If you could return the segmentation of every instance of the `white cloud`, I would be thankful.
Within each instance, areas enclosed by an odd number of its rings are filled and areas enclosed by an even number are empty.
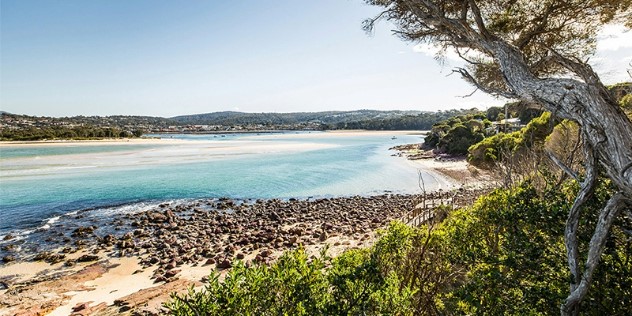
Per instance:
[[[434,58],[441,52],[441,48],[435,45],[427,43],[418,44],[412,47],[413,51],[417,53],[421,53]],[[448,49],[443,55],[446,60],[455,61],[462,61],[458,54],[452,49]]]
[[[632,31],[626,28],[622,25],[606,25],[599,33],[597,39],[597,49],[594,56],[589,61],[605,83],[608,84],[631,80],[627,70],[631,68],[632,58]]]
[[[598,34],[597,39],[597,50],[603,51],[614,50],[618,50],[624,48],[632,48],[632,30],[627,29],[622,25],[614,25],[610,24],[605,26]]]

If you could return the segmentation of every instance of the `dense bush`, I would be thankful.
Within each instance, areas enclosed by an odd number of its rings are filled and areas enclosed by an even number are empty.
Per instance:
[[[326,257],[322,252],[320,257],[309,259],[304,250],[300,249],[285,253],[279,260],[270,266],[258,265],[247,267],[241,262],[237,263],[221,283],[217,273],[213,273],[209,282],[201,291],[190,290],[186,296],[173,295],[172,300],[165,305],[174,315],[356,315],[411,314],[410,298],[413,292],[409,288],[401,286],[401,278],[383,264],[392,258],[392,254],[386,252],[395,246],[401,249],[402,245],[386,245],[382,242],[370,249],[357,249],[348,251],[334,259]],[[396,229],[390,233],[396,234]]]
[[[468,148],[472,145],[484,139],[486,130],[492,123],[486,119],[485,114],[481,113],[456,116],[433,125],[432,129],[426,137],[424,141],[424,146],[428,148],[433,148],[442,153],[446,153],[454,155],[463,155],[467,154]]]
[[[139,137],[144,133],[140,129],[132,131],[128,131],[113,127],[78,126],[76,127],[57,127],[32,127],[20,129],[4,129],[0,130],[0,140],[27,141],[62,139],[90,139],[113,138]]]
[[[520,154],[520,151],[533,148],[537,149],[541,148],[544,141],[553,129],[555,122],[551,117],[550,112],[544,112],[541,116],[530,121],[525,127],[518,131],[510,133],[501,133],[488,137],[468,148],[468,161],[474,165],[481,167],[490,167],[495,163],[500,162],[512,155]]]

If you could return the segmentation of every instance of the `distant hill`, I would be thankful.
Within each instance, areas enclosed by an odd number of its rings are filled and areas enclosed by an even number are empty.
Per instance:
[[[349,122],[389,119],[422,113],[421,111],[388,111],[366,110],[357,110],[355,111],[337,111],[315,112],[277,113],[251,113],[228,111],[192,115],[178,116],[170,118],[172,120],[182,124],[227,125],[246,125],[250,124],[273,125],[281,125],[307,123],[318,123],[328,125]]]
[[[477,113],[476,109],[463,109],[433,112],[409,111],[384,111],[370,110],[282,113],[249,113],[228,111],[193,115],[180,116],[169,118],[142,116],[79,116],[55,118],[10,114],[3,111],[0,115],[0,139],[7,140],[70,139],[88,139],[108,137],[125,137],[140,136],[144,133],[214,133],[283,130],[330,130],[353,129],[380,130],[430,130],[435,123],[454,116]]]

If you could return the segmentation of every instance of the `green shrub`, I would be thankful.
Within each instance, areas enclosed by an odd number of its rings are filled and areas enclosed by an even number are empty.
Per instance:
[[[175,295],[165,305],[173,315],[450,315],[458,314],[523,315],[558,314],[560,305],[568,292],[569,275],[563,238],[566,216],[579,187],[575,181],[569,181],[540,193],[528,181],[513,189],[499,189],[481,198],[471,207],[458,210],[440,209],[436,211],[449,214],[443,222],[431,222],[419,228],[410,227],[400,222],[392,222],[371,248],[350,250],[333,259],[324,255],[310,260],[301,248],[287,253],[270,266],[254,265],[250,267],[238,262],[221,283],[217,273],[213,273],[205,288],[181,296]],[[632,246],[625,232],[632,225],[620,217],[607,240],[601,264],[593,276],[594,282],[580,310],[587,315],[632,315]],[[582,254],[589,242],[600,210],[612,193],[609,182],[602,180],[584,209],[578,236]]]
[[[545,112],[541,116],[530,121],[525,127],[518,131],[510,133],[499,133],[474,144],[468,148],[468,161],[472,164],[479,167],[488,168],[495,163],[503,161],[512,155],[520,154],[522,150],[533,148],[539,149],[553,129],[554,123],[549,112]]]

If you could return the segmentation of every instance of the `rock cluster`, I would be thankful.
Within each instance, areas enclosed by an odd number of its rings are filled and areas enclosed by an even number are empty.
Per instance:
[[[154,277],[157,282],[173,280],[180,270],[175,268],[184,264],[199,265],[214,265],[219,269],[230,268],[234,259],[267,263],[271,260],[274,253],[304,245],[323,243],[332,237],[343,236],[356,240],[365,240],[372,231],[387,224],[390,220],[401,217],[404,212],[413,208],[415,204],[411,196],[390,194],[371,197],[358,197],[306,200],[257,200],[251,203],[234,201],[226,199],[202,201],[189,204],[173,206],[162,204],[159,208],[145,211],[127,216],[134,230],[117,237],[113,235],[97,237],[99,246],[117,256],[137,256],[144,267],[156,266]]]

